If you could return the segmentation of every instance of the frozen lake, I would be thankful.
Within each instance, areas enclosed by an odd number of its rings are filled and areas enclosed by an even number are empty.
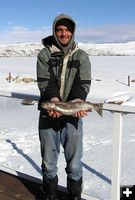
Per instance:
[[[2,97],[0,97],[0,105],[1,103],[0,116],[0,165],[41,178],[41,172],[40,167],[41,163],[38,134],[38,119],[39,113],[37,109],[37,104],[30,106],[25,106],[21,104],[21,100]],[[95,197],[105,200],[110,200],[111,178],[112,150],[113,118],[113,113],[104,110],[103,117],[101,117],[95,112],[90,113],[84,120],[84,129],[83,146],[84,144],[83,161],[82,159],[84,177],[83,192]],[[134,67],[135,57],[130,56],[128,57],[90,57],[92,65],[92,76],[93,78],[91,90],[87,100],[102,101],[113,94],[120,92],[128,92],[132,94],[134,101],[135,86],[132,82],[131,88],[127,86],[127,75],[131,74],[131,78],[135,78]],[[0,58],[0,89],[9,90],[31,92],[32,89],[34,93],[38,92],[36,84],[21,84],[9,83],[3,78],[10,72],[12,72],[13,76],[31,76],[36,77],[36,58]],[[123,153],[122,156],[122,171],[121,184],[129,185],[134,184],[135,177],[134,173],[135,165],[135,157],[134,153],[135,147],[135,115],[127,114],[124,117]],[[59,168],[58,172],[59,180],[59,184],[65,186],[66,184],[65,163],[63,154],[63,150],[61,147],[61,151],[58,164]],[[98,78],[100,81],[93,80]]]

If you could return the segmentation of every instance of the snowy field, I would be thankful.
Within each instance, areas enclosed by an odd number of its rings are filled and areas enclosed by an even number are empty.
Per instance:
[[[21,100],[2,97],[0,97],[0,105],[1,103],[0,116],[0,165],[40,178],[41,178],[41,171],[40,167],[41,163],[40,151],[38,133],[38,119],[39,113],[37,109],[37,104],[30,106],[25,106],[21,104]],[[113,119],[113,114],[105,110],[102,117],[93,111],[84,120],[84,131],[83,146],[84,144],[83,161],[82,159],[84,177],[83,192],[92,196],[105,200],[110,200],[111,179],[112,149]],[[130,74],[131,80],[135,80],[135,69],[134,65],[135,61],[135,56],[122,56],[118,57],[112,56],[113,57],[105,56],[90,57],[92,68],[92,83],[91,90],[88,96],[88,100],[92,101],[101,102],[116,95],[128,95],[132,98],[124,104],[135,106],[135,82],[131,82],[130,88],[128,85],[127,78]],[[36,78],[36,57],[32,58],[0,58],[0,90],[24,92],[35,94],[39,94],[36,83],[26,83],[22,82],[18,83],[14,81],[10,83],[5,79],[10,71],[13,77],[19,76],[20,77],[31,77]],[[124,185],[124,184],[128,185],[135,184],[135,175],[134,171],[135,167],[135,153],[134,155],[135,147],[135,115],[131,114],[126,114],[124,117],[124,130],[123,143],[122,166],[121,184]],[[66,186],[65,162],[63,154],[63,149],[61,148],[58,165],[59,168],[58,173],[60,185]]]

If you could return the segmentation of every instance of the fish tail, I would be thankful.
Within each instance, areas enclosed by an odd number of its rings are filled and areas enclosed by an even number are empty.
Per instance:
[[[102,116],[103,103],[100,103],[96,104],[96,105],[95,109],[97,113],[101,116]]]

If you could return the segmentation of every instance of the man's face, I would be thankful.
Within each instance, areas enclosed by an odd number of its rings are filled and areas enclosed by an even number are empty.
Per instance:
[[[67,27],[63,25],[59,25],[58,27],[57,25],[56,32],[57,33],[55,33],[58,39],[58,40],[62,46],[67,46],[69,43],[72,37],[72,33],[69,31]]]

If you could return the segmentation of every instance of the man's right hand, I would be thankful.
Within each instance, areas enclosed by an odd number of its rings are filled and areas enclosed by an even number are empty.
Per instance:
[[[81,110],[81,111],[76,112],[74,115],[75,117],[82,118],[88,115],[88,111]],[[77,98],[71,101],[75,103],[81,102],[84,102],[84,100]]]
[[[56,111],[52,110],[50,111],[48,111],[48,115],[51,117],[56,118],[58,118],[62,116],[62,114]],[[56,97],[53,97],[50,101],[54,102],[58,102],[60,100]]]
[[[58,102],[59,100],[59,98],[57,97],[53,97],[53,99],[52,97],[50,101],[53,102]]]

